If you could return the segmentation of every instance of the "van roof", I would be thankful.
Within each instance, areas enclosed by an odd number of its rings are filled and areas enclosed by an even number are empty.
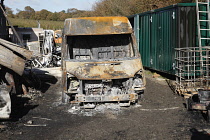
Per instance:
[[[72,36],[77,35],[98,35],[117,34],[131,34],[132,32],[132,27],[127,17],[82,17],[80,18],[70,18],[65,20],[63,34],[66,35]]]

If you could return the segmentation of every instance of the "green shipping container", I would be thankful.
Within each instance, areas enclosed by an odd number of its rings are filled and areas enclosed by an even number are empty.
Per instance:
[[[196,7],[196,3],[179,3],[177,4],[147,12],[134,15],[128,17],[133,27],[139,47],[139,50],[141,54],[142,60],[144,66],[152,69],[170,74],[175,74],[175,48],[194,47],[198,46],[197,35],[197,24]],[[204,46],[208,42],[203,42]],[[206,31],[203,36],[207,35]],[[203,25],[204,29],[206,25]],[[206,17],[204,15],[204,20]]]

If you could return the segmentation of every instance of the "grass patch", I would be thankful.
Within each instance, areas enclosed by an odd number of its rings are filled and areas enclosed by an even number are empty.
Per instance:
[[[37,28],[38,26],[37,20],[25,19],[9,18],[9,19],[11,22],[13,26],[24,27],[28,27]],[[63,29],[64,25],[64,21],[54,21],[40,20],[41,28],[46,29],[56,30]]]

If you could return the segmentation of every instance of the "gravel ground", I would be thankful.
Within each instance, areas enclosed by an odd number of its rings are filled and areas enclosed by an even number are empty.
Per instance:
[[[55,79],[51,76],[43,78],[42,79],[43,94],[39,94],[32,100],[20,100],[22,105],[18,104],[15,108],[17,109],[13,112],[13,119],[11,120],[0,122],[0,139],[29,140],[69,140],[100,140],[98,139],[107,140],[165,140],[163,139],[172,140],[188,140],[190,139],[195,140],[210,139],[210,125],[205,120],[203,116],[200,112],[193,111],[189,112],[185,109],[183,98],[173,93],[165,80],[158,78],[153,78],[152,75],[147,72],[147,84],[144,99],[140,105],[135,105],[127,108],[121,107],[115,104],[104,104],[99,106],[94,110],[88,110],[80,109],[78,112],[78,108],[73,106],[61,104],[60,99],[61,94],[60,89],[60,78]]]

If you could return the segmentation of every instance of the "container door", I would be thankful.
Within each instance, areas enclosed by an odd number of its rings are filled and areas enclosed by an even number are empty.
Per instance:
[[[153,63],[152,68],[156,70],[161,71],[172,74],[174,74],[174,49],[176,45],[176,10],[175,8],[155,13],[152,14],[152,20],[153,18],[152,27],[152,33],[151,56],[152,54]]]
[[[151,67],[151,66],[153,63],[151,57],[151,52],[150,54],[151,48],[151,16],[150,14],[146,14],[148,15],[139,16],[139,50],[141,54],[143,65],[146,67]]]

